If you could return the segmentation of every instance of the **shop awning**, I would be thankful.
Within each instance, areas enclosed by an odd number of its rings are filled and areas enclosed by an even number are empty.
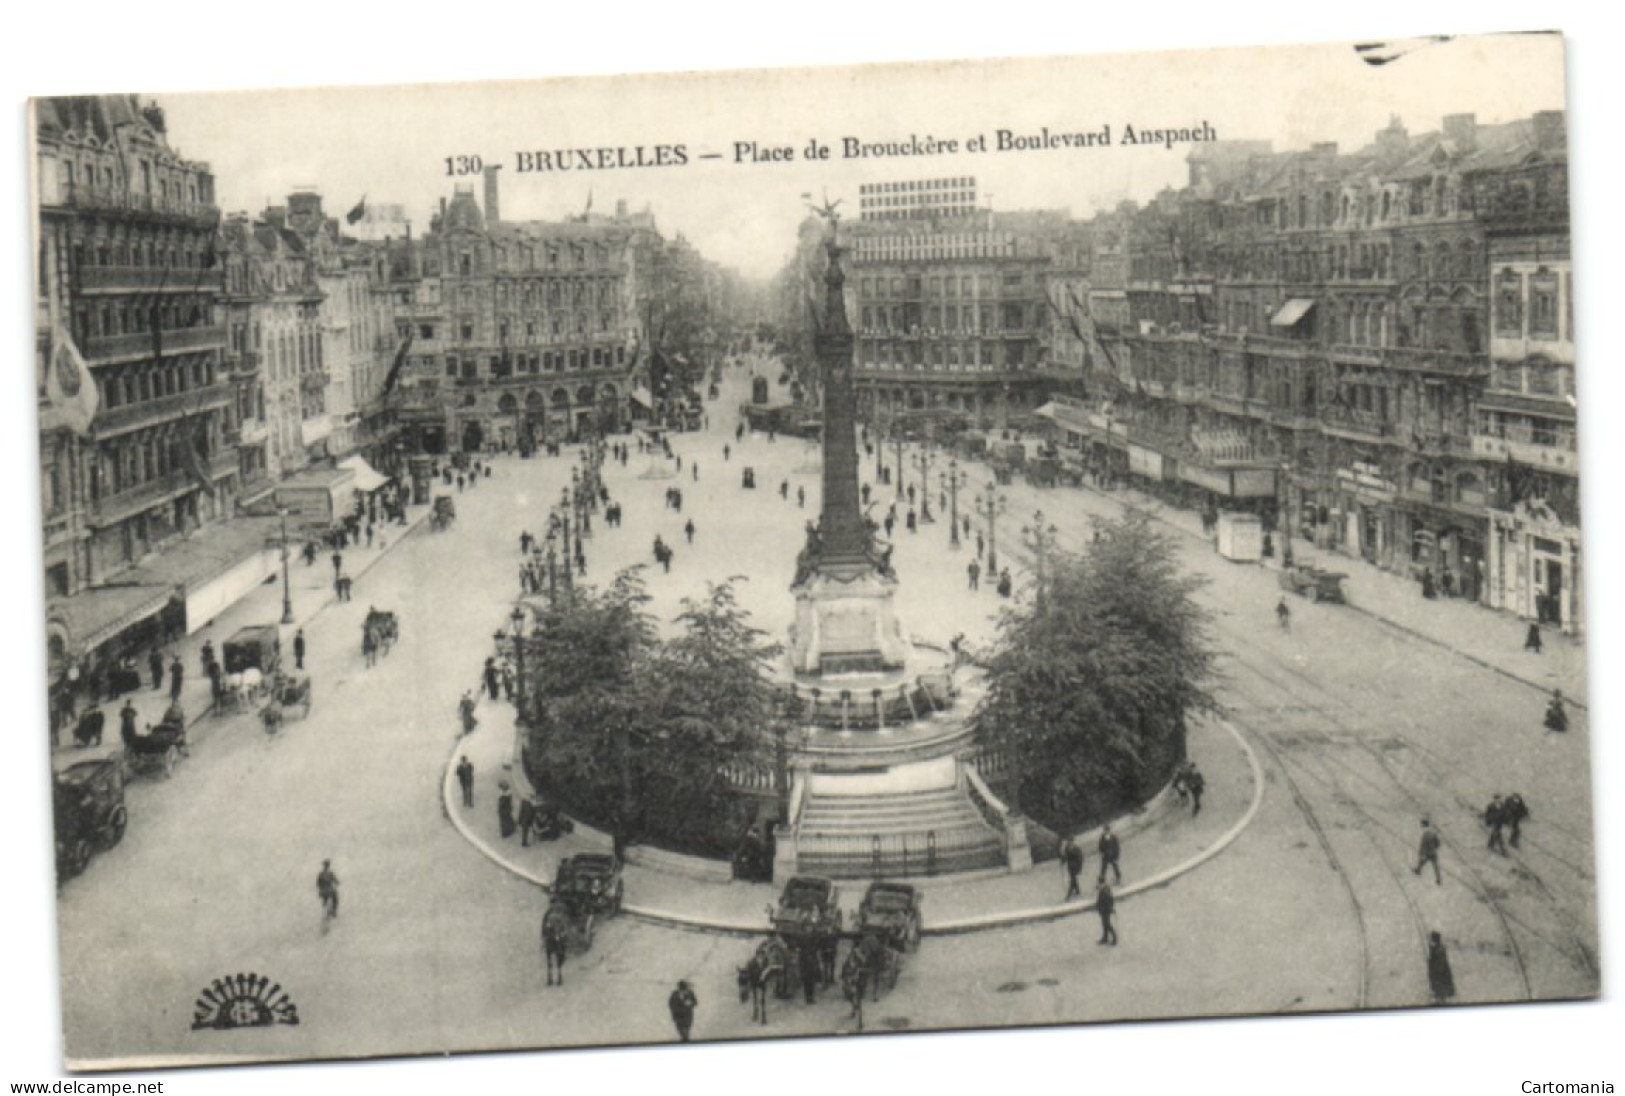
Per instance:
[[[338,467],[348,469],[355,473],[354,488],[365,493],[370,493],[383,487],[389,482],[388,478],[379,473],[368,464],[364,457],[356,455],[340,461]]]
[[[1313,307],[1315,303],[1314,299],[1300,298],[1294,298],[1287,301],[1272,318],[1270,322],[1273,327],[1291,328],[1302,320]]]
[[[634,387],[630,393],[630,398],[635,402],[648,409],[653,409],[652,396],[648,389],[641,387]]]
[[[174,585],[160,582],[156,584],[143,583],[87,588],[71,597],[52,599],[47,606],[47,617],[65,629],[68,650],[77,656],[85,655],[130,627],[163,611],[176,592]]]

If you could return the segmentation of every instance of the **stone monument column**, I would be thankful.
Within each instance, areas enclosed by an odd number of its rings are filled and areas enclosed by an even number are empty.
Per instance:
[[[852,363],[854,340],[845,310],[842,253],[836,238],[837,220],[830,211],[823,315],[813,342],[823,389],[822,496],[819,526],[802,553],[792,589],[797,599],[796,624],[792,627],[790,650],[796,672],[815,675],[883,671],[897,668],[905,662],[906,648],[893,610],[896,579],[876,555],[872,534],[861,512]]]

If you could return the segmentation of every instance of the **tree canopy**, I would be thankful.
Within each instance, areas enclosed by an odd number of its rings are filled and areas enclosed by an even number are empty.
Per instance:
[[[1003,753],[1013,776],[1008,789],[1021,808],[1052,829],[1069,830],[1102,820],[1135,805],[1167,779],[1184,754],[1185,720],[1194,713],[1217,710],[1208,686],[1214,668],[1206,634],[1207,616],[1191,597],[1203,580],[1179,572],[1172,543],[1140,513],[1100,525],[1099,536],[1084,554],[1048,550],[1035,597],[1006,612],[988,668],[988,691],[971,718],[982,746]]]
[[[604,592],[582,587],[540,615],[535,637],[527,640],[527,677],[533,698],[527,754],[535,779],[585,820],[679,851],[716,855],[730,852],[749,806],[726,780],[730,766],[766,764],[779,703],[765,671],[778,646],[766,643],[738,603],[733,581],[710,585],[705,596],[684,600],[675,637],[663,640],[645,607],[648,597],[636,572],[625,572]]]

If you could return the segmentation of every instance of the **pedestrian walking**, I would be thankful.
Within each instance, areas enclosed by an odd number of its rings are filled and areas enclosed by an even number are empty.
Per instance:
[[[1112,871],[1115,882],[1121,883],[1121,874],[1119,865],[1120,851],[1119,839],[1112,831],[1109,824],[1104,826],[1097,846],[1101,861],[1098,883],[1104,883],[1108,867]]]
[[[697,482],[699,477],[698,470],[698,466],[697,462],[691,463],[691,477],[694,482]]]
[[[1290,631],[1290,609],[1284,597],[1282,597],[1278,602],[1275,612],[1277,616],[1279,627],[1284,631]]]
[[[505,780],[499,784],[499,793],[497,808],[500,836],[504,839],[511,837],[517,827],[514,815],[513,798],[510,786]]]
[[[1515,848],[1520,846],[1522,824],[1529,819],[1530,813],[1521,795],[1513,792],[1503,801],[1506,822],[1510,830],[1508,840],[1510,845]]]
[[[340,600],[347,602],[352,600],[353,577],[346,575],[340,578],[339,583],[339,590]]]
[[[121,741],[127,742],[137,734],[138,724],[138,715],[131,702],[127,699],[120,711],[120,735]]]
[[[327,923],[337,919],[339,911],[339,879],[332,869],[330,860],[324,860],[316,882],[317,892],[324,911],[323,931],[326,931]]]
[[[1441,841],[1439,834],[1432,826],[1429,820],[1425,819],[1421,822],[1422,830],[1419,846],[1418,862],[1413,868],[1413,874],[1420,876],[1423,867],[1431,862],[1436,878],[1436,884],[1442,885],[1442,877],[1438,857]]]
[[[1555,689],[1547,707],[1544,719],[1544,726],[1548,732],[1563,733],[1568,730],[1568,719],[1561,690]]]
[[[212,659],[207,663],[206,671],[211,683],[211,695],[214,706],[219,707],[223,692],[223,674],[221,665]]]
[[[984,536],[979,531],[976,535],[976,555],[978,559],[982,559],[984,552]]]
[[[457,777],[462,794],[463,806],[468,809],[474,807],[474,769],[469,758],[465,754],[460,760],[456,770]]]
[[[788,480],[783,480],[781,484],[779,493],[783,499],[788,499]]]
[[[373,522],[369,521],[365,528],[365,543],[366,547],[371,548],[373,543],[375,530]]]
[[[723,451],[725,462],[729,461],[731,458],[731,448],[729,445],[725,444]]]
[[[529,847],[531,834],[537,823],[538,817],[535,804],[531,797],[527,796],[520,801],[517,821],[522,847]]]
[[[1446,947],[1439,932],[1435,931],[1429,933],[1427,965],[1430,994],[1434,1005],[1444,1005],[1456,994],[1452,971]]]
[[[181,693],[184,676],[184,668],[178,656],[172,658],[169,669],[170,675],[170,696],[172,701],[178,701]]]
[[[1096,898],[1096,908],[1101,924],[1101,936],[1096,944],[1114,946],[1119,942],[1114,923],[1115,897],[1109,884],[1102,881],[1098,886]]]
[[[979,581],[981,570],[979,563],[974,559],[969,562],[967,568],[967,572],[969,580],[969,589],[975,591],[979,589]]]
[[[1504,831],[1507,822],[1504,801],[1498,792],[1493,797],[1483,813],[1483,821],[1490,831],[1486,847],[1491,851],[1497,852],[1504,857],[1508,855],[1505,842]]]
[[[1185,786],[1192,799],[1192,817],[1199,815],[1201,808],[1201,800],[1205,787],[1205,781],[1201,772],[1192,764],[1187,771]]]
[[[888,514],[883,523],[887,538],[890,539],[893,534],[895,519],[891,514]]]
[[[495,700],[499,699],[500,674],[494,657],[488,657],[485,662],[483,673],[485,683],[490,699]]]
[[[691,518],[685,522],[684,530],[686,539],[688,543],[692,544],[695,531],[695,527]]]
[[[1063,901],[1069,900],[1075,897],[1081,897],[1081,890],[1079,880],[1084,864],[1084,855],[1080,847],[1069,836],[1063,845],[1062,858],[1068,878],[1068,888]]]
[[[342,570],[342,554],[335,550],[332,554],[331,560],[336,581]]]
[[[906,515],[906,526],[908,531],[912,534],[917,532],[917,516],[916,512],[911,506]]]
[[[459,717],[465,735],[473,732],[477,725],[476,710],[476,702],[472,690],[466,690],[459,702]]]
[[[160,651],[155,648],[148,655],[148,665],[151,677],[153,690],[156,691],[162,688],[164,673],[164,660]]]
[[[209,666],[215,662],[215,650],[211,640],[206,640],[201,648],[200,657],[200,667],[204,675],[209,675]]]
[[[798,485],[796,494],[798,508],[804,508],[805,502],[805,488]]]
[[[690,1035],[697,1006],[697,998],[688,982],[680,980],[668,1000],[669,1010],[680,1041],[685,1043],[690,1041]]]
[[[303,670],[306,651],[306,641],[301,628],[296,633],[292,645],[297,670]]]
[[[1531,622],[1528,626],[1524,646],[1524,650],[1542,654],[1542,638],[1540,626],[1537,622]]]

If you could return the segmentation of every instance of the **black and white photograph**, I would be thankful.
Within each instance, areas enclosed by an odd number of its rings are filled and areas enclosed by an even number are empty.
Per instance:
[[[26,88],[19,302],[16,475],[13,776],[37,805],[7,839],[38,854],[7,888],[40,908],[13,947],[47,956],[30,1010],[61,1040],[28,1069],[231,1084],[273,1064],[398,1059],[323,1069],[318,1084],[458,1084],[459,1069],[619,1070],[632,1050],[519,1058],[485,1053],[636,1047],[639,1076],[735,1068],[774,1088],[775,1056],[838,1084],[880,1043],[890,1088],[926,1059],[1008,1028],[1083,1082],[1121,1036],[1154,1078],[1158,1039],[1330,1040],[1377,1078],[1383,1040],[1467,1047],[1475,1023],[1598,1026],[1604,984],[1598,872],[1608,792],[1587,664],[1609,580],[1590,517],[1615,506],[1604,465],[1582,492],[1581,429],[1608,432],[1593,293],[1606,246],[1574,205],[1568,38],[1540,30],[1109,52],[1066,39],[1047,55],[712,68],[440,79],[193,85],[159,58],[146,85],[61,66]],[[1595,1087],[1506,1091],[1612,1091],[1597,1058],[1526,1077]]]

